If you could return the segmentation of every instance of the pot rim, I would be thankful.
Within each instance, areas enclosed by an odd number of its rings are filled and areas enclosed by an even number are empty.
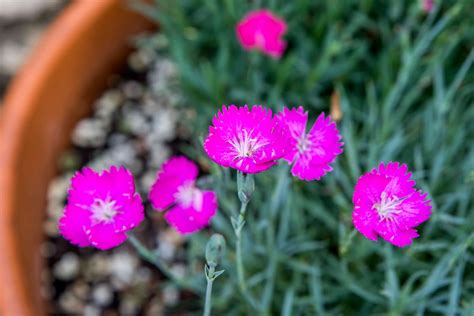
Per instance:
[[[27,277],[22,269],[25,260],[20,252],[19,241],[14,236],[25,232],[16,231],[15,224],[15,192],[19,190],[18,185],[18,158],[22,153],[22,147],[26,139],[28,127],[34,113],[39,106],[35,100],[41,93],[49,77],[57,69],[67,54],[73,49],[78,40],[91,33],[91,28],[112,10],[122,10],[120,14],[130,15],[131,22],[123,23],[130,26],[134,23],[134,30],[126,31],[124,37],[150,28],[152,24],[143,17],[134,12],[124,13],[124,1],[116,0],[84,1],[73,1],[67,6],[48,28],[37,46],[24,64],[7,89],[0,114],[0,145],[1,149],[0,164],[0,315],[40,315],[45,313],[45,307],[38,295],[32,294],[41,290],[28,288]]]

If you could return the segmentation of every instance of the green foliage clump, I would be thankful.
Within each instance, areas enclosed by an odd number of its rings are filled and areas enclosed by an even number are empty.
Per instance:
[[[338,124],[345,146],[331,173],[318,182],[302,182],[288,177],[287,167],[282,165],[256,176],[256,190],[249,206],[243,246],[244,262],[253,303],[238,291],[234,260],[232,227],[228,218],[239,210],[234,176],[230,171],[211,167],[216,182],[207,184],[219,192],[220,209],[211,229],[225,236],[230,247],[223,265],[226,272],[214,283],[213,312],[218,315],[474,315],[474,74],[472,65],[474,61],[474,1],[437,1],[434,12],[427,14],[422,11],[418,1],[399,1],[352,0],[344,1],[302,0],[286,1],[188,0],[158,1],[152,6],[139,5],[140,9],[160,22],[161,30],[142,43],[163,54],[171,56],[178,66],[187,106],[196,111],[195,140],[202,139],[212,116],[224,104],[263,104],[278,110],[283,106],[303,105],[314,119],[320,111],[329,112],[331,94],[338,94],[343,117]],[[418,187],[429,194],[433,207],[432,218],[420,227],[420,236],[411,247],[400,249],[381,241],[373,243],[354,231],[351,219],[353,189],[359,175],[377,166],[380,161],[398,161],[406,163],[414,174]],[[272,59],[255,52],[245,52],[235,37],[235,25],[248,11],[263,7],[270,9],[288,22],[287,49],[280,61]],[[203,232],[189,239],[189,265],[202,259],[207,238]],[[185,149],[195,160],[205,161],[200,143],[196,142],[193,147]],[[195,281],[205,284],[201,274]]]

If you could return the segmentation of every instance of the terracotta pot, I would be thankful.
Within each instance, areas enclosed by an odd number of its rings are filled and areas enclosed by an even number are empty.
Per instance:
[[[0,138],[0,316],[41,315],[47,312],[47,304],[42,298],[40,290],[40,276],[43,263],[39,252],[43,234],[42,225],[45,214],[46,195],[48,183],[55,173],[58,155],[68,143],[70,132],[75,123],[90,110],[91,103],[105,86],[107,77],[122,66],[131,48],[130,36],[152,27],[151,22],[127,8],[126,3],[118,0],[84,0],[72,2],[50,28],[35,51],[15,79],[7,93],[1,115]]]

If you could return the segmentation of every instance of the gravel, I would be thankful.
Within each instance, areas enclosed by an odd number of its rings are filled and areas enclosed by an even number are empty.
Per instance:
[[[123,165],[134,173],[138,190],[146,200],[146,193],[154,180],[159,166],[176,150],[174,146],[185,134],[180,134],[179,119],[182,114],[179,106],[183,99],[180,93],[176,68],[170,60],[157,56],[145,50],[138,50],[129,56],[127,70],[94,102],[92,115],[79,121],[71,135],[72,147],[66,151],[58,161],[60,172],[51,182],[48,190],[47,217],[44,223],[44,231],[48,238],[41,247],[41,253],[48,261],[51,270],[44,270],[42,294],[53,303],[52,312],[58,314],[109,315],[165,315],[168,307],[176,306],[182,294],[176,287],[169,285],[156,268],[139,259],[135,251],[126,244],[109,251],[101,251],[89,248],[78,248],[70,244],[59,235],[57,225],[65,204],[70,180],[74,173],[85,165],[97,170],[108,168],[112,165]],[[178,262],[185,260],[183,249],[184,238],[164,224],[160,215],[148,213],[146,223],[138,228],[148,232],[146,242],[150,248],[157,249],[170,264],[172,269],[177,275],[184,276],[190,274],[185,265]],[[159,231],[157,235],[151,234],[147,231]]]

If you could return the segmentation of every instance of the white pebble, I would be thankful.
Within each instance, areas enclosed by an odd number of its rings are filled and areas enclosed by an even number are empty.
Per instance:
[[[95,303],[100,306],[109,306],[113,299],[113,294],[112,290],[109,285],[105,284],[99,284],[94,288],[92,293],[92,297]]]
[[[54,265],[53,272],[56,277],[61,280],[70,280],[76,277],[79,272],[80,268],[80,262],[78,256],[75,254],[70,252],[63,255],[61,259]]]

